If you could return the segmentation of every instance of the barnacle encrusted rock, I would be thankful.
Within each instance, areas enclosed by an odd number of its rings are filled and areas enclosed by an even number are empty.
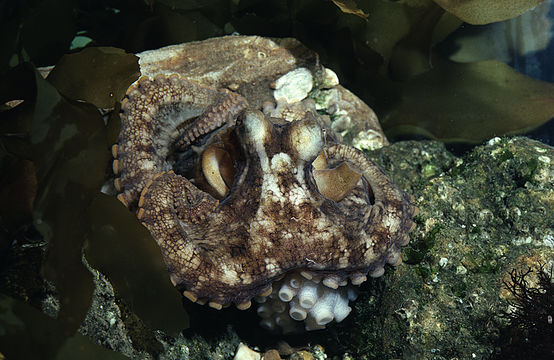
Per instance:
[[[148,52],[140,55],[142,77],[130,87],[122,104],[122,123],[119,143],[113,146],[115,182],[119,199],[138,216],[160,246],[172,281],[188,299],[219,309],[231,303],[246,310],[254,297],[261,303],[267,296],[286,305],[265,318],[266,327],[293,330],[283,319],[306,320],[307,328],[320,328],[334,319],[341,321],[349,313],[348,301],[356,297],[350,286],[362,284],[368,274],[373,277],[383,275],[385,263],[400,264],[400,247],[407,244],[416,209],[409,195],[399,189],[361,151],[341,143],[341,137],[330,128],[332,111],[316,110],[316,101],[325,87],[342,91],[329,77],[329,71],[321,66],[316,55],[293,40],[272,40],[256,37],[233,36],[165,48],[155,54]],[[302,301],[303,288],[316,288],[309,301]],[[302,83],[301,90],[288,95],[282,89],[294,89],[297,80]],[[368,123],[367,127],[380,132],[378,125]],[[353,102],[364,103],[349,92]]]

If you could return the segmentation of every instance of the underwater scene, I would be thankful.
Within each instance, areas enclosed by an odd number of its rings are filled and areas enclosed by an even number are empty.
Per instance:
[[[30,0],[0,2],[0,359],[102,359],[371,360],[554,359],[554,0]]]

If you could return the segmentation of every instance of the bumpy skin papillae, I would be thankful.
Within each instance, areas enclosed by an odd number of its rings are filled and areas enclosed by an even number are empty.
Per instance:
[[[383,253],[385,261],[394,265],[400,261],[400,247],[409,243],[409,233],[415,225],[411,218],[417,214],[418,209],[412,204],[413,200],[411,196],[401,190],[384,174],[382,170],[357,149],[341,144],[333,144],[325,149],[325,153],[330,164],[346,161],[357,171],[363,174],[364,179],[368,182],[374,197],[374,202],[369,213],[364,215],[363,230],[369,239],[388,239],[389,243],[384,242]],[[370,270],[382,268],[377,263]]]
[[[338,284],[348,276],[381,275],[385,262],[398,263],[400,246],[407,243],[409,230],[413,227],[412,217],[416,211],[407,194],[400,190],[370,161],[359,151],[344,145],[324,145],[321,129],[313,114],[300,121],[278,126],[259,111],[243,111],[237,123],[236,131],[246,159],[242,172],[238,173],[228,196],[219,203],[177,174],[167,172],[150,179],[140,198],[138,215],[160,246],[173,282],[192,301],[209,301],[211,306],[218,308],[231,302],[241,307],[248,307],[251,298],[270,289],[272,282],[281,275],[295,269],[322,274]],[[311,163],[324,149],[330,163],[345,161],[362,174],[364,179],[340,201],[329,200],[319,192],[313,177]]]
[[[238,113],[246,107],[246,100],[238,94],[223,89],[218,91],[200,86],[177,75],[158,75],[154,79],[143,77],[130,87],[122,104],[121,116],[122,120],[119,143],[112,148],[114,157],[113,170],[118,177],[115,183],[117,190],[121,192],[118,197],[129,209],[135,209],[140,193],[154,176],[160,173],[170,171],[171,167],[166,160],[172,148],[178,147],[182,148],[187,146],[198,137],[226,125],[233,125]]]

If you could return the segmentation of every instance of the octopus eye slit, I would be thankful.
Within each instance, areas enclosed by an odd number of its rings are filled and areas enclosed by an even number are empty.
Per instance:
[[[117,195],[117,199],[126,207],[129,208],[129,201],[128,203],[127,199],[123,193],[121,193]]]
[[[369,204],[374,205],[376,201],[375,196],[375,194],[371,186],[364,176],[363,178],[362,176],[362,182],[363,180],[364,187],[368,196]]]

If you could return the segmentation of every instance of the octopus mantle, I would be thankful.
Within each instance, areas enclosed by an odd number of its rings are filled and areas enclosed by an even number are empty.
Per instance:
[[[299,53],[299,43],[279,43],[263,38],[238,36],[214,39],[188,45],[189,52],[173,53],[158,61],[159,68],[151,69],[153,61],[148,54],[141,56],[142,77],[130,87],[122,104],[120,142],[113,147],[115,181],[119,200],[135,212],[160,246],[173,284],[189,299],[218,308],[233,303],[240,309],[249,308],[252,297],[270,294],[273,283],[292,271],[308,278],[318,278],[330,289],[349,281],[355,285],[362,283],[368,274],[373,277],[383,275],[385,262],[396,265],[400,262],[400,247],[407,244],[417,208],[411,204],[410,196],[398,188],[361,151],[341,143],[340,135],[334,134],[328,114],[314,105],[314,94],[340,85],[324,83],[329,72],[319,64],[316,55],[305,49]],[[301,97],[277,96],[281,78],[295,89],[301,87],[293,82],[312,83]],[[215,64],[213,59],[221,54],[227,65]],[[305,77],[300,80],[287,75],[296,72]],[[280,52],[279,61],[274,61],[276,51]]]

